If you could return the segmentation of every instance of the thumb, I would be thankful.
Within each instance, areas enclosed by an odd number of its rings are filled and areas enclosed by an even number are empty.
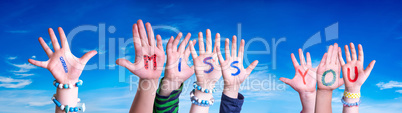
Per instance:
[[[81,63],[86,64],[91,58],[97,54],[97,51],[93,50],[91,51],[90,51],[83,55],[80,59]]]
[[[291,81],[292,80],[287,78],[281,77],[280,80],[285,83],[285,84],[290,85]]]

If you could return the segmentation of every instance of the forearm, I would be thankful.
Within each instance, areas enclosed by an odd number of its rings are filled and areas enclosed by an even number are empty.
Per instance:
[[[171,79],[164,77],[161,82],[160,89],[158,93],[163,96],[169,96],[172,91],[179,89],[181,85],[184,81],[174,80],[176,79]]]
[[[139,82],[139,86],[138,86],[136,94],[130,110],[130,113],[152,113],[155,96],[155,91],[156,93],[158,83],[158,79],[140,79]]]
[[[343,113],[358,113],[359,111],[359,106],[343,106]],[[360,101],[360,98],[349,98],[343,97],[344,101],[348,103],[355,103]],[[350,93],[360,93],[360,88],[359,89],[347,90],[349,89],[344,90]]]
[[[60,102],[63,105],[68,105],[70,107],[76,107],[78,100],[77,102],[78,98],[78,87],[74,87],[70,89],[63,89],[57,88],[57,90],[55,96],[56,100]],[[57,107],[57,105],[55,109],[56,113],[64,113],[66,112],[60,109],[61,108]]]
[[[191,106],[190,113],[208,113],[209,109],[209,106],[203,106],[192,104]],[[212,97],[213,99],[213,97],[212,93],[208,93],[202,92],[198,90],[196,90],[195,89],[194,96],[201,100],[210,100]],[[213,89],[213,85],[200,85],[202,88]]]
[[[302,106],[302,113],[314,113],[316,100],[316,92],[301,92],[303,93],[299,93],[300,98]]]
[[[225,85],[224,87],[223,94],[224,94],[231,98],[237,98],[238,97],[239,87],[240,86],[235,85],[237,86],[229,86]]]
[[[332,102],[332,90],[322,90],[318,89],[317,91],[316,102],[315,109],[315,113],[332,113],[331,100]]]

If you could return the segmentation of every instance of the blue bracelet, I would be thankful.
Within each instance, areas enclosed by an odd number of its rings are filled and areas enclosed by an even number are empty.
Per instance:
[[[79,87],[82,86],[83,82],[84,81],[80,80],[76,83],[74,85],[72,84],[62,84],[58,82],[55,80],[54,80],[53,84],[54,86],[60,88],[61,89],[65,88],[63,89],[73,88],[75,85],[75,87]]]
[[[203,88],[197,84],[196,80],[193,84],[194,89],[196,89],[202,92],[207,93],[212,93],[216,92],[216,90],[214,87],[211,91],[211,89],[207,89]]]
[[[193,89],[190,93],[190,97],[192,104],[198,105],[200,106],[207,107],[212,106],[214,102],[214,98],[212,98],[209,100],[204,100],[198,99],[198,98],[194,96],[195,89]]]
[[[360,105],[361,103],[361,102],[360,98],[358,102],[350,103],[344,101],[345,96],[344,98],[343,96],[341,100],[343,104],[343,106],[351,107],[356,106],[356,107]]]
[[[72,112],[76,112],[81,111],[85,112],[85,103],[80,104],[80,102],[79,104],[80,100],[79,97],[77,101],[78,101],[77,107],[70,107],[67,105],[62,105],[53,95],[52,100],[56,105],[58,107],[63,111],[64,109],[65,113]]]

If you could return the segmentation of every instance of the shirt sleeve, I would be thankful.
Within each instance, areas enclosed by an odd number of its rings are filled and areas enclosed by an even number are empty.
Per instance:
[[[220,113],[240,113],[244,100],[244,96],[242,94],[238,93],[238,97],[236,98],[231,98],[226,95],[222,93],[220,109]]]
[[[180,93],[181,93],[183,88],[183,84],[181,84],[180,88],[171,92],[169,96],[163,96],[159,94],[159,92],[161,87],[160,85],[159,88],[157,90],[154,103],[153,112],[154,113],[177,113],[178,111],[179,99]],[[160,84],[161,86],[161,81],[164,79],[162,78],[160,82]]]

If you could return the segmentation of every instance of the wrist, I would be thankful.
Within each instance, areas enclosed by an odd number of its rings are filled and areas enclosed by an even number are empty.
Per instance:
[[[139,83],[137,90],[146,91],[155,91],[157,89],[158,79],[144,79],[140,78]]]
[[[231,98],[238,98],[239,86],[240,85],[236,85],[226,86],[225,84],[223,91],[224,94]]]
[[[67,105],[71,107],[77,107],[78,99],[78,87],[73,87],[75,88],[63,89],[57,88],[56,94],[54,95],[57,100],[63,105]],[[60,109],[61,108],[56,108],[56,112],[59,113],[65,112]]]
[[[316,96],[316,91],[312,92],[301,92],[299,93],[302,106],[302,113],[314,113],[315,106]]]
[[[346,91],[350,93],[360,93],[360,87],[358,88],[345,88],[345,92]]]
[[[161,85],[159,87],[160,91],[159,89],[159,92],[156,92],[163,96],[169,96],[172,91],[179,89],[182,83],[182,82],[177,81],[173,81],[169,79],[165,78],[164,77],[161,81]]]

